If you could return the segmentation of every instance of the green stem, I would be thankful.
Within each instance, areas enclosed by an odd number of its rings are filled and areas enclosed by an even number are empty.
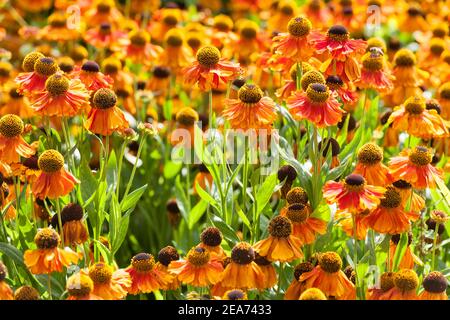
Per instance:
[[[117,180],[116,191],[116,198],[119,199],[120,191],[120,185],[121,173],[123,161],[124,153],[125,153],[126,141],[124,141],[121,146],[118,162]]]
[[[209,90],[208,94],[208,98],[209,116],[209,120],[208,124],[209,128],[214,128],[215,126],[215,124],[213,124],[213,105],[212,90]]]
[[[55,202],[56,202],[57,215],[58,219],[58,225],[60,233],[61,238],[61,242],[63,249],[65,246],[64,236],[62,220],[61,215],[61,209],[59,199],[58,197]]]
[[[296,89],[299,90],[301,89],[301,85],[302,71],[303,73],[302,67],[302,63],[301,61],[297,63],[296,68]]]
[[[432,257],[431,270],[434,271],[435,269],[435,264],[436,258],[435,260],[436,255],[435,253],[437,244],[438,232],[439,227],[439,223],[436,223],[435,229],[434,232],[433,248],[432,253]]]
[[[52,294],[51,281],[51,276],[49,272],[48,277],[48,286],[49,300],[53,300]]]
[[[147,135],[144,131],[139,141],[139,146],[136,157],[136,160],[133,166],[129,181],[128,181],[126,189],[124,195],[123,194],[122,200],[125,199],[129,192],[131,188],[134,177],[136,172],[137,166],[143,147],[146,135]]]
[[[244,213],[246,212],[247,193],[248,177],[248,138],[246,135],[244,138],[244,156],[243,175],[243,193],[242,197]]]
[[[357,295],[357,299],[359,295],[358,288],[359,290],[359,279],[357,269],[357,261],[358,257],[357,250],[357,236],[356,219],[355,214],[352,214],[353,233],[354,245],[354,255],[353,259],[355,275],[355,286]]]

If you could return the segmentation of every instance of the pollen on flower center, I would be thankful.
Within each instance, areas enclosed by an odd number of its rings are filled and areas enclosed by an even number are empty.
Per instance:
[[[103,263],[96,263],[89,268],[89,276],[95,284],[103,284],[107,283],[111,280],[113,272],[113,268]]]
[[[140,272],[147,272],[153,270],[155,266],[155,260],[153,256],[153,255],[146,253],[139,253],[132,258],[131,263],[133,268]]]
[[[113,58],[108,58],[104,60],[102,64],[102,68],[106,74],[115,74],[120,70],[122,65],[121,64],[120,60]]]
[[[179,124],[187,126],[192,126],[196,123],[195,122],[199,120],[199,116],[197,112],[193,109],[189,107],[185,107],[178,111],[178,112],[176,116],[176,120]]]
[[[150,36],[149,35],[146,31],[142,30],[136,30],[132,32],[131,32],[129,36],[130,41],[132,45],[136,46],[141,47],[145,46],[150,40]]]
[[[246,296],[245,292],[239,289],[235,289],[233,290],[227,291],[226,296],[228,299],[229,300],[243,300]]]
[[[333,90],[337,90],[343,87],[344,83],[342,79],[339,76],[335,75],[331,75],[326,78],[326,84],[329,88]]]
[[[163,79],[168,78],[170,75],[170,70],[168,67],[160,66],[156,66],[153,70],[153,76],[157,77],[155,78]]]
[[[445,82],[439,89],[439,96],[441,99],[450,100],[450,82]]]
[[[69,88],[70,84],[70,82],[68,78],[62,74],[58,73],[52,75],[46,80],[45,87],[48,92],[53,96],[58,96],[63,94],[67,92]]]
[[[424,166],[430,164],[432,161],[432,157],[433,157],[431,153],[426,147],[422,146],[418,146],[409,152],[409,159],[414,165],[419,166]]]
[[[48,20],[49,20],[49,25],[55,28],[62,28],[66,26],[67,25],[67,21],[66,17],[62,14],[55,13],[50,16]]]
[[[290,236],[292,232],[292,225],[291,221],[287,218],[282,216],[277,216],[271,220],[269,224],[268,230],[270,235],[274,237],[281,238],[285,238]]]
[[[19,287],[14,293],[14,300],[39,300],[39,292],[34,288],[30,286],[26,285]]]
[[[222,14],[220,14],[214,17],[214,27],[220,31],[225,32],[227,32],[233,28],[233,21],[229,16]]]
[[[234,246],[234,247],[231,252],[231,260],[236,263],[239,264],[243,265],[248,264],[254,261],[255,259],[255,253],[253,248],[248,243],[244,242],[241,242]]]
[[[385,208],[394,208],[398,207],[401,203],[402,198],[400,194],[394,187],[390,186],[389,185],[386,189],[386,193],[385,191],[383,198],[380,201],[380,206],[384,207]]]
[[[331,27],[330,27],[327,33],[327,36],[332,39],[336,41],[344,41],[349,39],[349,33],[345,27],[341,25],[335,25]]]
[[[412,188],[412,185],[404,180],[401,180],[401,179],[392,183],[394,187],[399,188],[397,189],[402,189],[407,190]]]
[[[39,168],[40,169],[46,173],[53,173],[58,171],[63,167],[64,163],[64,159],[62,155],[58,151],[50,149],[43,152],[40,156],[38,160],[38,164]]]
[[[97,4],[97,11],[100,13],[106,14],[110,12],[111,8],[111,4],[107,2],[105,3],[101,3]]]
[[[161,249],[158,254],[158,260],[162,265],[167,266],[169,265],[171,261],[174,261],[179,259],[179,255],[177,251],[174,247],[170,246],[168,246]]]
[[[316,83],[325,85],[326,81],[322,73],[316,70],[312,70],[307,72],[301,77],[301,82],[300,82],[302,90],[306,92],[310,84],[312,84]]]
[[[60,238],[57,232],[53,229],[47,228],[43,228],[38,231],[34,239],[35,244],[36,244],[39,249],[52,249],[57,247],[60,241]]]
[[[190,263],[195,266],[202,266],[206,264],[210,259],[210,254],[206,249],[199,247],[195,247],[188,252],[187,258]]]
[[[0,122],[0,134],[5,137],[10,138],[12,138],[18,136],[22,134],[24,129],[24,125],[22,119],[16,115],[10,114],[8,114],[1,117]]]
[[[180,30],[176,29],[172,29],[168,31],[165,37],[165,41],[168,46],[173,47],[178,47],[182,46],[183,42],[183,34]]]
[[[100,34],[104,35],[108,35],[111,34],[112,27],[110,23],[103,23],[101,24],[100,25],[99,30]]]
[[[394,287],[394,279],[395,273],[393,272],[385,272],[381,275],[380,280],[380,287],[383,292],[387,292],[389,290]]]
[[[83,209],[79,204],[73,203],[68,203],[61,211],[61,218],[63,223],[71,221],[78,221],[82,219],[83,217]]]
[[[373,50],[373,51],[366,53],[362,58],[362,64],[364,68],[369,70],[372,71],[378,71],[383,69],[383,55],[381,54],[377,51]]]
[[[310,32],[312,28],[312,24],[311,23],[307,18],[301,17],[295,17],[290,20],[288,24],[288,30],[291,35],[295,37],[301,37],[306,35]]]
[[[106,109],[111,108],[115,106],[117,101],[117,97],[113,90],[106,88],[102,88],[98,90],[97,90],[94,95],[92,100],[93,104],[94,107],[98,109]]]
[[[79,297],[83,297],[89,294],[93,289],[93,283],[92,279],[88,276],[84,274],[79,273],[69,278],[67,282],[67,290],[69,295],[72,296]]]
[[[426,291],[432,293],[441,293],[446,291],[447,287],[447,281],[445,277],[443,276],[441,272],[436,271],[429,273],[423,280],[423,286]]]
[[[28,54],[27,54],[24,59],[22,63],[22,67],[25,72],[30,72],[34,71],[34,66],[37,60],[45,57],[42,53],[38,52],[32,52]]]
[[[309,199],[308,200],[308,195],[304,189],[300,187],[297,187],[293,188],[287,193],[286,198],[288,204],[294,204],[298,203],[301,204],[306,205]]]
[[[364,177],[358,174],[351,174],[347,176],[345,180],[345,187],[348,191],[353,192],[359,192],[363,189],[365,184],[365,180]]]
[[[42,76],[46,76],[47,77],[52,75],[58,71],[58,65],[54,59],[49,57],[41,57],[43,58],[38,58],[35,62],[34,67],[34,71],[38,74]]]
[[[299,300],[327,300],[325,295],[320,289],[312,287],[306,290],[300,295]]]
[[[167,26],[171,26],[173,27],[177,25],[178,24],[178,20],[177,17],[171,14],[167,15],[163,18],[163,23]]]
[[[238,94],[239,100],[245,103],[253,104],[258,102],[262,99],[263,95],[263,93],[259,86],[252,84],[246,84],[240,88],[238,92]]]
[[[421,98],[416,96],[408,98],[405,102],[405,109],[408,113],[413,114],[420,114],[426,109],[426,105],[424,100]]]
[[[242,37],[249,40],[251,39],[255,39],[257,35],[258,31],[258,26],[255,22],[251,21],[247,21],[244,26],[241,28],[240,33]]]
[[[396,66],[405,67],[410,67],[415,65],[416,63],[416,58],[413,52],[408,49],[404,48],[402,48],[396,53],[394,57],[394,61]]]
[[[290,205],[289,204],[286,215],[289,220],[297,223],[305,221],[308,217],[308,212],[307,207],[303,204],[299,203],[295,203]]]
[[[208,246],[215,247],[220,245],[222,241],[222,235],[219,229],[215,227],[208,227],[202,232],[200,237],[202,243]]]
[[[314,268],[313,264],[309,262],[303,262],[299,264],[294,268],[294,276],[297,281],[299,280],[301,275],[304,273],[312,271]]]
[[[322,103],[326,101],[329,97],[330,93],[327,86],[325,84],[319,83],[312,83],[311,85],[310,83],[306,91],[307,97],[313,102],[318,103]]]
[[[221,57],[220,52],[216,47],[212,46],[206,46],[199,49],[196,56],[199,63],[201,65],[207,68],[210,68],[216,65],[219,61]]]
[[[363,145],[358,152],[357,157],[358,161],[363,164],[366,165],[374,165],[381,162],[383,158],[383,150],[377,145],[373,143],[368,143],[364,145]]]
[[[430,40],[430,50],[434,55],[439,56],[440,56],[445,49],[446,45],[446,43],[444,39],[438,38],[434,38]]]
[[[417,275],[413,270],[409,269],[401,269],[401,270],[397,272],[394,276],[394,283],[396,287],[403,291],[409,291],[414,290],[418,287],[419,283],[419,280]]]
[[[98,64],[94,61],[87,61],[82,65],[81,69],[84,71],[89,72],[96,73],[100,71],[100,68]]]
[[[332,273],[338,272],[342,267],[342,261],[339,255],[335,252],[327,252],[319,255],[319,265],[325,272]]]

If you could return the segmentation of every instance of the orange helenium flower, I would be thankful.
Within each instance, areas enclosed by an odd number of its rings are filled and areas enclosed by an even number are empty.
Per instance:
[[[112,135],[115,132],[124,130],[129,126],[128,122],[125,118],[123,111],[116,106],[117,98],[116,94],[111,90],[106,88],[102,88],[95,92],[92,101],[92,107],[87,117],[85,124],[85,128],[94,133],[106,136]]]
[[[388,169],[382,162],[383,158],[383,150],[377,145],[373,143],[367,143],[361,147],[358,151],[357,156],[358,161],[355,168],[354,173],[362,175],[365,179],[367,183],[371,185],[382,186],[389,182],[390,178],[389,174]]]
[[[311,83],[305,92],[301,91],[297,91],[288,98],[287,102],[289,110],[295,120],[301,120],[305,119],[311,122],[318,127],[321,128],[335,125],[340,122],[344,111],[340,108],[340,104],[336,99],[337,93],[331,93],[326,85],[318,83]]]
[[[149,293],[160,289],[166,286],[171,282],[173,277],[167,274],[160,271],[157,267],[153,256],[149,254],[145,253],[141,253],[134,256],[131,261],[131,265],[124,270],[129,273],[132,281],[132,285],[128,290],[129,293],[135,295],[141,293]]]
[[[402,205],[402,199],[398,191],[392,186],[388,186],[377,208],[375,209],[367,216],[366,221],[367,225],[378,233],[389,234],[399,234],[408,231],[410,226],[410,220],[415,221],[419,216],[418,214],[411,212],[406,212]]]
[[[226,266],[221,276],[220,285],[225,288],[237,288],[245,290],[262,287],[265,281],[264,274],[255,261],[255,253],[253,248],[246,242],[240,242],[234,246],[231,252],[231,261]]]
[[[95,264],[90,267],[88,271],[82,269],[81,273],[86,274],[92,279],[94,286],[92,293],[106,300],[121,300],[127,296],[127,291],[131,287],[132,283],[129,273],[122,269],[119,269],[114,271],[112,267],[104,263],[100,262]]]
[[[33,184],[32,189],[33,194],[38,198],[43,199],[47,198],[54,199],[69,194],[73,189],[76,183],[77,184],[81,182],[64,169],[64,158],[58,151],[50,149],[43,152],[38,159],[38,165],[41,172],[39,176]]]
[[[29,158],[36,153],[36,148],[34,145],[30,145],[23,139],[22,135],[24,131],[24,125],[22,120],[16,115],[9,114],[4,116],[0,119],[0,160],[7,164],[19,163],[20,157]]]
[[[338,209],[347,211],[351,213],[356,213],[361,212],[367,209],[370,210],[375,208],[379,203],[385,189],[379,186],[367,185],[365,179],[361,175],[355,174],[350,174],[343,182],[328,181],[323,188],[323,196],[329,204],[337,203]]]
[[[273,49],[275,53],[289,58],[297,62],[306,61],[310,58],[313,52],[313,47],[309,36],[312,27],[311,23],[307,18],[300,16],[293,18],[288,22],[288,32],[286,33],[279,34],[273,38]]]
[[[220,261],[218,260],[216,255],[201,247],[194,247],[189,251],[185,260],[183,259],[176,261],[172,261],[169,266],[169,272],[177,276],[178,279],[183,283],[199,287],[209,286],[210,285],[219,282],[223,267]]]
[[[312,271],[303,273],[300,277],[299,281],[304,282],[305,289],[312,288],[319,288],[328,298],[332,298],[338,300],[354,300],[356,297],[356,290],[354,285],[347,277],[341,269],[342,265],[342,261],[338,254],[334,252],[327,252],[319,255],[319,263]]]
[[[68,278],[66,287],[68,294],[67,300],[103,300],[101,297],[97,296],[92,293],[94,285],[92,279],[87,275],[82,273],[78,273],[73,275]]]
[[[409,183],[415,188],[420,189],[431,188],[435,188],[437,180],[442,181],[443,176],[443,172],[442,170],[431,165],[432,159],[432,155],[429,149],[423,146],[417,146],[410,150],[406,149],[401,152],[399,156],[391,158],[389,162],[389,171],[394,180],[404,180]]]
[[[430,110],[426,109],[426,104],[424,99],[419,96],[414,96],[409,98],[400,106],[396,107],[390,116],[387,124],[392,124],[393,129],[401,131],[405,131],[410,135],[426,139],[440,137],[444,137],[449,136],[448,125],[434,109]]]
[[[310,36],[318,54],[327,53],[331,56],[324,62],[319,69],[327,75],[339,75],[344,82],[354,81],[360,77],[360,68],[356,59],[359,55],[364,53],[367,45],[364,40],[358,40],[350,39],[349,33],[345,27],[340,25],[330,27],[326,35],[315,33]]]
[[[269,237],[265,239],[258,241],[253,247],[256,252],[270,261],[289,262],[296,259],[302,258],[303,256],[301,249],[302,244],[299,238],[292,235],[292,231],[293,227],[291,222],[288,218],[281,216],[277,216],[270,221],[268,229],[269,233]]]
[[[446,290],[448,285],[445,277],[442,273],[437,271],[433,271],[428,274],[423,280],[422,284],[424,289],[419,295],[418,298],[421,300],[448,300],[448,295],[447,297]]]
[[[49,76],[45,83],[45,89],[37,92],[31,97],[31,107],[39,114],[48,116],[71,117],[77,115],[80,109],[88,105],[89,93],[79,79],[69,80],[61,71]]]
[[[232,78],[237,77],[241,70],[238,64],[230,62],[223,58],[221,58],[220,52],[215,46],[206,46],[199,49],[196,55],[196,61],[190,66],[186,67],[183,71],[183,75],[186,83],[190,85],[196,83],[202,91],[207,91],[218,88],[222,85],[227,84]]]
[[[225,108],[222,115],[231,123],[231,127],[235,129],[241,129],[245,130],[252,129],[267,129],[271,127],[273,122],[276,118],[276,107],[274,101],[269,97],[264,97],[261,89],[257,85],[251,84],[245,84],[238,90],[238,99],[225,99]]]
[[[63,272],[63,267],[67,267],[72,264],[76,264],[80,258],[77,253],[68,248],[62,249],[58,248],[61,239],[55,230],[49,228],[45,228],[39,230],[34,239],[35,244],[37,245],[37,249],[33,250],[26,250],[24,254],[24,262],[33,274],[49,274],[53,272]]]

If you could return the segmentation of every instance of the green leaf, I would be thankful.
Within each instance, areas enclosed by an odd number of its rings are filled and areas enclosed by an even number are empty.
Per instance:
[[[1,242],[0,243],[0,252],[1,252],[10,258],[18,265],[26,269],[27,269],[26,265],[24,263],[23,258],[23,254],[15,247],[7,243]]]
[[[113,188],[114,190],[116,183],[117,179],[116,178],[116,173],[117,161],[115,151],[113,150],[110,154],[109,156],[107,165],[106,170],[106,180],[108,184],[108,188]]]
[[[277,184],[277,174],[273,173],[265,179],[265,180],[261,186],[258,190],[256,196],[256,216],[259,216],[262,211],[269,201],[272,196],[272,195]],[[255,204],[251,205],[254,206]],[[251,209],[250,212],[252,211]]]
[[[81,181],[80,186],[81,196],[84,202],[86,202],[95,195],[97,188],[97,181],[93,175],[91,170],[87,162],[86,161],[82,161],[81,165],[80,163],[79,180]]]
[[[144,193],[147,187],[147,183],[145,185],[137,189],[130,193],[121,201],[120,206],[121,212],[124,212],[131,209],[135,207],[137,203]]]
[[[241,219],[244,224],[251,230],[252,230],[249,219],[248,218],[242,210],[239,205],[237,201],[236,200],[235,205],[236,211],[238,215]]]
[[[182,162],[177,162],[167,161],[164,165],[164,178],[169,179],[171,179],[177,175],[180,171],[182,167]]]
[[[202,199],[192,208],[192,209],[188,216],[188,229],[192,229],[194,225],[198,222],[203,215],[207,208],[208,204],[207,202]]]
[[[311,215],[312,217],[320,219],[328,222],[330,219],[331,215],[331,211],[329,205],[324,202],[322,202],[313,212]]]
[[[234,230],[224,222],[221,218],[217,216],[213,216],[213,217],[212,221],[215,226],[220,229],[224,237],[229,243],[230,247],[233,247],[236,243],[240,242],[240,240],[236,234],[235,230]]]
[[[169,121],[170,121],[172,117],[173,103],[172,99],[168,98],[170,99],[166,99],[163,106],[163,114],[165,119]]]
[[[201,199],[205,201],[211,205],[219,212],[220,212],[220,208],[217,201],[207,192],[196,182],[196,188],[197,192]]]
[[[179,174],[176,178],[175,183],[175,195],[177,202],[178,207],[180,210],[181,215],[182,215],[186,222],[188,221],[188,216],[189,212],[187,212],[187,211],[189,207],[188,203],[188,199],[183,186],[180,180]]]
[[[402,233],[399,241],[397,245],[393,259],[393,267],[392,269],[394,272],[397,271],[401,261],[406,251],[408,244],[408,234],[406,233]]]

